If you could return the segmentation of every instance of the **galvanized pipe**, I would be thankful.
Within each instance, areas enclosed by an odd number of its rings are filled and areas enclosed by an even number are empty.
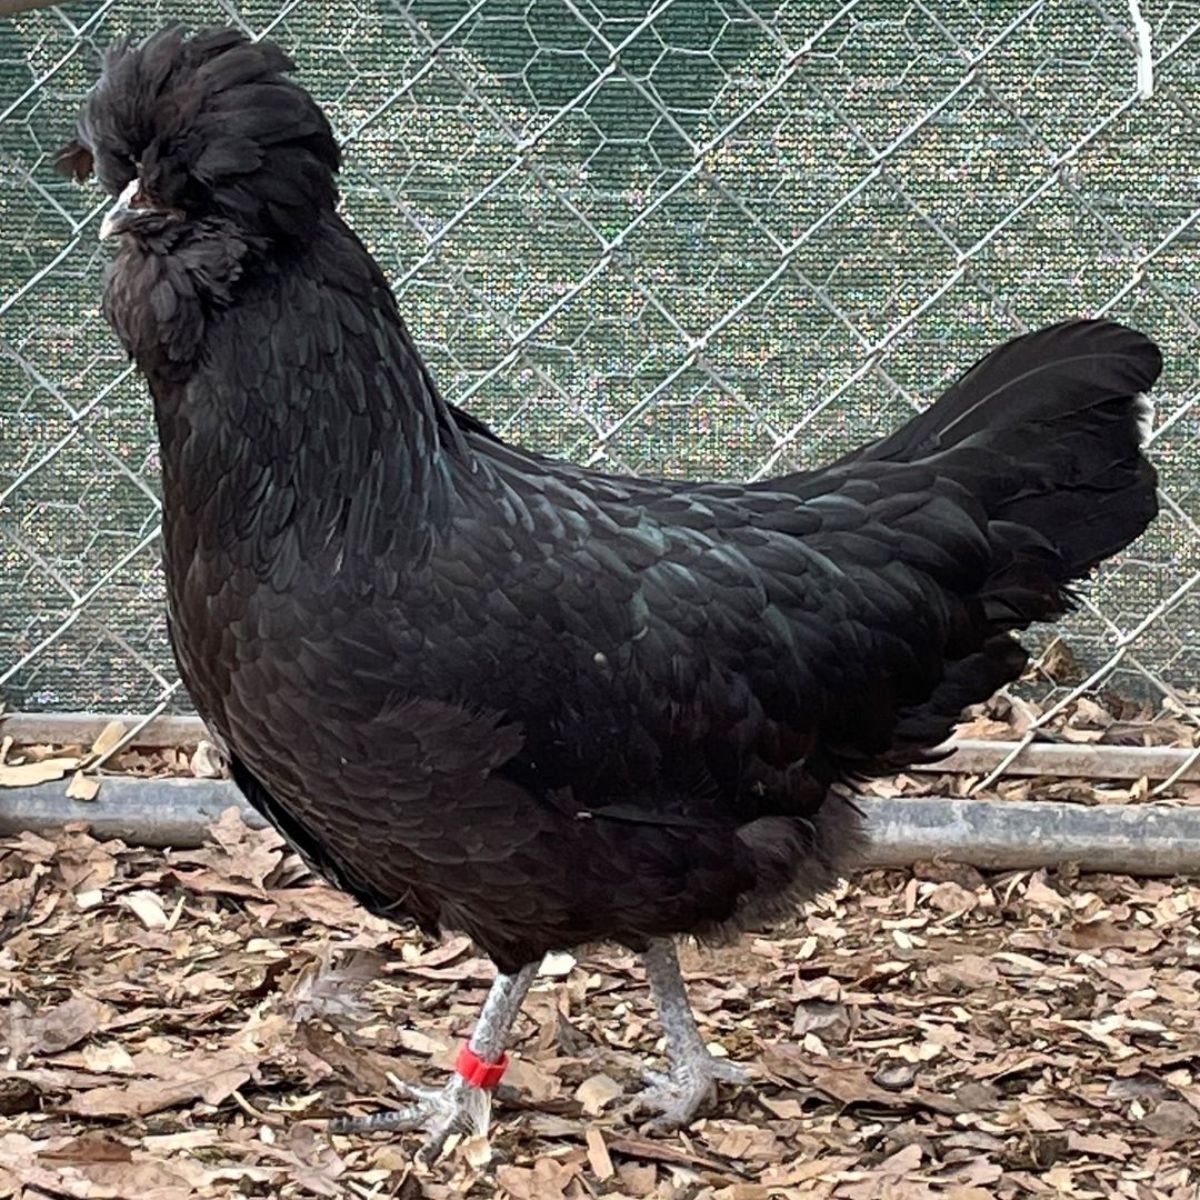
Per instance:
[[[1027,869],[1073,863],[1083,870],[1146,875],[1200,875],[1200,809],[1159,804],[1090,807],[1056,802],[983,801],[931,797],[863,798],[858,802],[867,816],[871,841],[864,866],[902,867],[921,860],[943,859],[989,869]],[[105,776],[98,799],[83,803],[66,798],[62,782],[0,790],[0,836],[11,836],[25,830],[44,833],[69,821],[86,821],[98,838],[118,837],[131,845],[193,847],[203,842],[206,829],[230,804],[239,807],[250,825],[264,825],[229,782],[164,778],[151,780]]]
[[[1023,748],[1005,770],[1007,776],[1052,776],[1120,780],[1161,780],[1173,777],[1180,781],[1200,781],[1200,750],[1173,747],[1105,745],[1086,743],[1036,741]],[[16,744],[67,744],[89,746],[107,724],[115,721],[130,729],[145,718],[129,714],[78,713],[16,713],[0,717],[0,735],[11,736]],[[987,775],[1019,746],[1011,740],[961,739],[953,741],[953,753],[937,763],[910,768],[914,772],[925,772]],[[194,745],[207,735],[201,719],[187,715],[166,715],[153,718],[132,738],[131,745],[148,748]]]

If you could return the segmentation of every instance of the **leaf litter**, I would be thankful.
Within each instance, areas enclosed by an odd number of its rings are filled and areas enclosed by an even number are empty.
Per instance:
[[[648,1061],[661,1066],[662,1040],[635,956],[607,947],[548,964],[517,1025],[511,1071],[497,1097],[490,1147],[463,1142],[430,1169],[415,1165],[413,1136],[329,1136],[326,1118],[390,1105],[397,1081],[440,1082],[483,999],[492,970],[463,937],[435,944],[378,920],[311,878],[272,830],[250,830],[232,808],[215,823],[205,847],[163,854],[92,839],[82,823],[0,842],[0,919],[8,938],[0,954],[0,1035],[6,1070],[0,1081],[0,1197],[367,1197],[662,1198],[666,1200],[980,1200],[1055,1197],[1196,1200],[1200,1184],[1200,885],[1043,871],[984,875],[969,867],[920,863],[911,872],[868,872],[804,908],[790,924],[724,948],[685,947],[681,957],[705,1040],[752,1068],[753,1086],[722,1089],[721,1107],[676,1137],[654,1137],[634,1123],[629,1103]]]

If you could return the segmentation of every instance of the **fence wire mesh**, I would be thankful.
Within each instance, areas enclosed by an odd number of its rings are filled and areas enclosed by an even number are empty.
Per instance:
[[[231,22],[285,44],[346,146],[345,211],[385,267],[443,390],[513,439],[616,471],[747,479],[833,456],[902,422],[987,348],[1019,331],[1072,314],[1112,314],[1152,333],[1167,355],[1152,446],[1161,475],[1163,516],[1146,538],[1102,570],[1065,634],[1078,671],[1044,672],[1037,687],[1051,701],[1110,679],[1187,707],[1200,669],[1200,295],[1195,260],[1200,212],[1200,5],[1072,2],[657,0],[178,1],[106,0],[22,14],[0,28],[0,690],[10,708],[144,711],[182,706],[167,645],[158,559],[157,457],[147,397],[97,310],[106,258],[95,237],[104,197],[58,179],[52,162],[109,41],[177,19],[191,26]]]

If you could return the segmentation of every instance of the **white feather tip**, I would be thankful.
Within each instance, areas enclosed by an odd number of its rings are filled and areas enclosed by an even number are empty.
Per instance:
[[[1150,397],[1145,394],[1139,394],[1134,400],[1134,408],[1140,446],[1144,447],[1148,445],[1153,433],[1154,425],[1154,406]]]

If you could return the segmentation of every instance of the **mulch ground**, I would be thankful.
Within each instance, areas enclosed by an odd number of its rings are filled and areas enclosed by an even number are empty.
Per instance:
[[[308,877],[272,831],[249,831],[231,810],[203,849],[162,854],[94,841],[81,824],[50,840],[30,833],[0,845],[0,981],[7,1074],[0,1078],[0,1196],[177,1199],[194,1196],[507,1197],[529,1200],[595,1196],[719,1200],[827,1197],[843,1200],[984,1200],[1037,1196],[1196,1200],[1200,1188],[1200,887],[1194,883],[1024,872],[984,877],[968,868],[928,866],[909,873],[871,872],[806,908],[791,925],[723,949],[686,948],[683,965],[706,1037],[753,1070],[753,1086],[724,1089],[720,1109],[676,1137],[650,1137],[628,1112],[641,1067],[663,1049],[643,979],[633,956],[605,948],[550,963],[517,1027],[509,1092],[498,1096],[491,1145],[458,1144],[429,1169],[413,1165],[414,1138],[329,1136],[326,1117],[386,1107],[394,1079],[438,1081],[482,1001],[492,970],[462,938],[436,945],[382,923]]]

